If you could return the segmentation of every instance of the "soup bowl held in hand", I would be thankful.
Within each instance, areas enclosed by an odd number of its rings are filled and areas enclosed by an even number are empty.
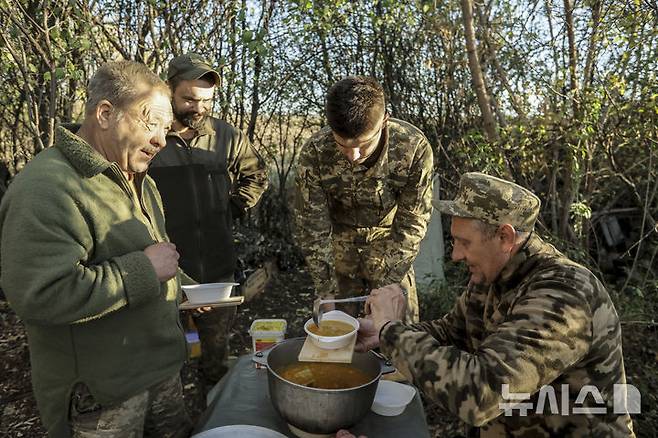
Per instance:
[[[341,311],[334,310],[324,314],[320,323],[320,327],[316,326],[312,318],[305,323],[304,329],[310,339],[317,347],[328,350],[338,349],[347,346],[356,338],[359,327],[358,320]]]
[[[229,298],[232,292],[232,287],[239,285],[238,283],[227,282],[229,283],[210,283],[191,285],[185,285],[181,287],[188,299],[189,303],[194,304],[214,303]]]

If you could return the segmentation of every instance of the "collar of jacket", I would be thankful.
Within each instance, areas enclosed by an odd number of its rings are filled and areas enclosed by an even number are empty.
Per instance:
[[[107,160],[98,152],[94,149],[83,139],[75,134],[81,125],[77,124],[63,124],[57,127],[56,134],[56,141],[55,145],[66,157],[81,175],[88,178],[100,174],[110,167],[112,163]]]
[[[527,241],[517,253],[510,259],[501,272],[495,284],[497,290],[507,290],[516,286],[528,273],[543,256],[556,257],[561,254],[551,245],[546,243],[533,231],[531,235]]]
[[[380,143],[376,149],[362,164],[364,166],[368,169],[367,172],[368,175],[381,173],[383,169],[387,169],[389,160],[388,161],[389,153],[388,155],[389,147],[389,128],[388,123],[383,128]]]

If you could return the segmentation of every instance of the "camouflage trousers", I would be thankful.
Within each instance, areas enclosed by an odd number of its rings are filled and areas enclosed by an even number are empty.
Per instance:
[[[334,242],[335,269],[339,288],[337,298],[345,298],[369,294],[373,288],[384,286],[379,279],[370,273],[377,271],[372,267],[381,261],[375,260],[368,260],[364,258],[365,250],[356,246],[345,245],[340,242]],[[404,322],[411,323],[419,322],[419,308],[414,271],[412,266],[400,281],[401,286],[407,290],[407,310]],[[336,308],[354,316],[359,316],[363,309],[363,303],[345,303],[336,304]]]
[[[226,307],[222,308],[215,308],[202,313],[196,312],[192,313],[193,320],[198,332],[201,349],[201,356],[199,360],[199,368],[207,386],[211,386],[218,382],[228,369],[227,364],[229,353],[229,340],[231,331],[234,324],[237,312],[237,307]],[[217,282],[233,282],[235,278],[231,275],[216,281]]]
[[[165,438],[181,438],[189,436],[193,426],[185,407],[179,373],[118,404],[110,406],[102,406],[96,402],[86,385],[82,383],[76,384],[71,395],[70,416],[70,424],[74,438],[138,438],[142,437]]]
[[[213,384],[220,380],[228,369],[226,364],[229,354],[229,339],[231,330],[234,324],[237,311],[236,307],[225,307],[223,308],[216,308],[200,314],[195,312],[193,314],[194,323],[197,328],[201,347],[201,356],[199,360],[199,367],[207,384]]]

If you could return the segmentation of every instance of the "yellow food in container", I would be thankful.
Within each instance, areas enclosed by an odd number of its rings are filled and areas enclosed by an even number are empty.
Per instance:
[[[287,327],[287,323],[285,319],[258,319],[253,321],[249,330],[250,335],[252,338],[252,348],[254,353],[265,350],[284,340]],[[257,369],[263,367],[262,365],[256,364]]]

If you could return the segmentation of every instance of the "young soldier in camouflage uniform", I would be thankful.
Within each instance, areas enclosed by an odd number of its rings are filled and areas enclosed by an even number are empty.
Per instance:
[[[318,297],[327,298],[334,296],[341,298],[368,294],[371,289],[395,282],[400,283],[409,291],[408,320],[418,321],[418,307],[412,263],[418,252],[431,213],[433,158],[431,146],[421,131],[409,123],[388,117],[386,113],[383,88],[371,77],[354,76],[341,80],[332,86],[327,94],[326,113],[329,125],[314,135],[307,143],[300,154],[296,179],[296,237],[303,251]],[[357,306],[343,306],[343,310],[356,314]]]
[[[540,207],[540,200],[529,191],[513,183],[479,173],[467,173],[462,178],[455,201],[439,201],[434,204],[441,212],[452,215],[453,260],[466,262],[471,273],[469,285],[450,312],[441,319],[412,325],[401,323],[404,302],[400,288],[394,285],[373,291],[367,305],[372,314],[363,322],[359,345],[360,349],[380,346],[399,369],[433,400],[468,424],[481,427],[479,436],[488,437],[634,437],[631,420],[626,409],[625,374],[622,354],[620,322],[607,291],[590,271],[570,260],[532,232]],[[583,400],[576,400],[584,388],[599,391],[603,401],[599,404],[591,394]],[[508,417],[503,409],[520,402]],[[520,415],[519,405],[529,408],[526,415]],[[577,407],[591,412],[579,414]],[[553,404],[547,395],[555,394]],[[605,413],[593,414],[595,408]]]

